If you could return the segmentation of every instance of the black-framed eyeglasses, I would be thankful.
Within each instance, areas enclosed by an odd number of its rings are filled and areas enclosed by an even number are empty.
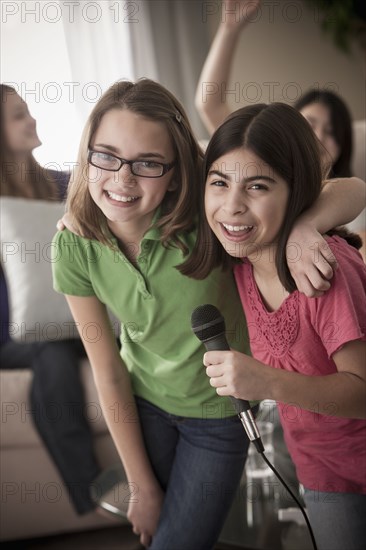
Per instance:
[[[114,172],[118,172],[124,164],[129,164],[132,175],[150,178],[157,178],[162,176],[174,167],[175,162],[165,164],[151,160],[135,160],[129,161],[108,153],[98,151],[88,150],[88,162],[95,167],[105,170]]]

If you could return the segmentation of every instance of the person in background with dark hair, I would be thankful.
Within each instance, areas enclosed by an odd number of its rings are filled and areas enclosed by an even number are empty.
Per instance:
[[[204,279],[214,268],[234,265],[234,273],[248,325],[252,358],[235,350],[206,352],[203,359],[207,374],[218,395],[248,400],[273,399],[278,405],[287,445],[305,492],[304,498],[319,550],[363,550],[366,545],[366,399],[366,331],[365,322],[366,300],[366,267],[357,249],[361,243],[359,236],[345,231],[327,231],[326,239],[337,259],[338,266],[329,291],[315,299],[308,298],[298,291],[286,263],[286,243],[297,218],[318,199],[322,186],[323,173],[318,144],[311,129],[297,110],[285,104],[274,103],[243,108],[230,115],[213,135],[207,148],[204,163],[204,178],[200,188],[201,201],[200,224],[196,246],[183,268],[185,273],[197,279]],[[296,415],[288,414],[289,406],[296,407]]]
[[[1,309],[1,331],[0,356],[2,369],[32,369],[33,375],[30,398],[32,419],[69,492],[72,504],[78,514],[84,514],[97,508],[90,495],[90,487],[101,471],[95,456],[89,424],[84,416],[84,393],[80,378],[78,365],[81,358],[86,356],[85,351],[80,339],[26,343],[12,341],[9,332],[9,307],[6,280],[1,268],[0,279]],[[33,150],[41,144],[36,128],[36,122],[29,112],[27,105],[12,87],[1,84],[1,129],[2,143],[0,156],[1,176],[0,186],[1,197],[14,197],[43,200],[64,200],[70,174],[43,169],[33,156]],[[49,410],[56,404],[61,413],[50,420]]]
[[[325,166],[329,166],[329,177],[348,177],[352,175],[351,164],[351,160],[353,145],[352,122],[350,113],[346,104],[335,92],[328,90],[310,90],[305,93],[295,102],[294,107],[306,118],[323,147],[320,149],[322,162]]]

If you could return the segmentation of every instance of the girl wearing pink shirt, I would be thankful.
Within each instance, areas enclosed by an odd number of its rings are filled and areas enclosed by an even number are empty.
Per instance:
[[[299,293],[287,267],[285,243],[296,219],[317,200],[322,186],[322,175],[318,143],[306,120],[293,108],[284,104],[274,103],[243,108],[230,115],[214,134],[205,155],[205,182],[201,190],[201,226],[195,251],[186,264],[185,272],[196,278],[204,278],[214,267],[235,265],[234,272],[247,321],[253,358],[233,350],[207,352],[204,357],[207,375],[219,395],[252,400],[272,399],[278,403],[287,446],[297,469],[297,475],[305,490],[304,498],[319,550],[356,550],[366,547],[365,519],[366,515],[366,336],[366,267],[357,249],[362,245],[358,236],[335,230],[328,233],[327,242],[337,258],[338,266],[329,291],[313,299]],[[302,251],[294,241],[291,252],[292,262],[300,259]],[[315,258],[319,250],[314,242]]]

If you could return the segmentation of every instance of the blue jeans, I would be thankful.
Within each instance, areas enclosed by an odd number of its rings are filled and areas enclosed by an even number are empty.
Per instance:
[[[304,497],[309,518],[319,550],[364,550],[366,547],[366,529],[365,525],[366,511],[366,495],[361,494],[343,493],[329,493],[310,490],[305,488]]]
[[[249,441],[240,421],[237,416],[221,419],[184,418],[169,414],[140,398],[136,398],[145,443],[149,457],[157,478],[166,494],[158,526],[149,550],[210,550],[217,540],[238,487],[245,463]]]

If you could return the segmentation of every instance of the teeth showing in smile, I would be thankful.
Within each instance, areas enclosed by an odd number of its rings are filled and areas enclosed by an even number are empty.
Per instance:
[[[112,199],[121,202],[131,202],[137,200],[138,197],[131,196],[125,197],[127,196],[122,196],[109,191],[107,191],[108,196]]]
[[[242,225],[238,226],[234,226],[223,223],[222,225],[229,231],[232,232],[247,231],[251,229],[252,229],[253,226]]]

